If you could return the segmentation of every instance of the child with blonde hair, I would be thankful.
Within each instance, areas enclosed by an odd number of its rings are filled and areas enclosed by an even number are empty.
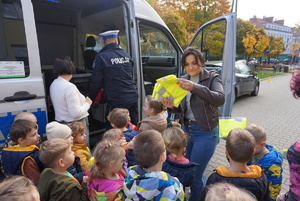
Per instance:
[[[101,141],[105,141],[105,140],[109,141],[113,141],[121,143],[121,144],[126,143],[126,140],[123,133],[120,129],[114,128],[109,130],[108,130],[103,134],[102,139]]]
[[[209,186],[209,189],[206,196],[205,201],[242,201],[240,200],[247,201],[257,201],[257,200],[254,195],[247,191],[243,189],[238,188],[235,186],[231,184],[223,182],[220,182]]]
[[[131,142],[126,142],[126,139],[122,131],[119,129],[113,128],[115,129],[111,129],[105,132],[102,138],[102,141],[112,141],[122,145],[125,151],[125,154],[128,154],[129,150],[132,150],[133,148],[133,144],[134,140],[130,141]],[[124,177],[127,174],[125,173],[127,166],[128,168],[128,162],[126,157],[124,157],[123,161],[122,172]]]
[[[125,151],[121,144],[111,141],[106,140],[99,143],[96,147],[93,154],[95,161],[94,163],[88,171],[88,177],[89,175],[88,184],[88,195],[91,200],[117,200],[123,198],[123,188],[124,178],[121,173],[123,162],[125,155]]]
[[[51,122],[46,125],[46,133],[48,141],[50,139],[58,138],[63,139],[64,139],[70,142],[70,143],[73,147],[74,141],[72,134],[72,131],[70,127],[64,124],[59,123],[55,121]],[[81,183],[82,183],[84,174],[84,171],[82,171],[80,158],[79,157],[74,155],[74,163],[66,170],[70,173]]]
[[[72,134],[74,142],[72,148],[73,153],[74,151],[74,155],[79,157],[82,170],[82,171],[86,171],[91,165],[90,160],[92,158],[91,153],[87,145],[86,140],[86,132],[85,134],[86,127],[85,123],[81,122],[73,122],[67,125],[72,129]]]
[[[145,118],[138,123],[137,128],[138,126],[138,131],[139,133],[147,130],[156,130],[160,132],[161,134],[167,127],[167,121],[165,117],[162,114],[165,110],[166,109],[162,103],[158,100],[155,99],[151,96],[147,96],[144,104],[143,109],[145,113],[148,117]]]
[[[195,178],[195,174],[197,163],[191,162],[186,158],[184,157],[185,153],[185,149],[187,145],[187,137],[183,130],[181,128],[177,127],[169,127],[164,131],[162,136],[167,150],[168,151],[167,158],[163,165],[162,170],[168,173],[172,176],[177,177],[184,187],[186,187],[190,186],[193,182]]]
[[[63,200],[82,201],[86,201],[88,198],[86,190],[86,182],[87,178],[85,176],[83,179],[82,186],[79,182],[67,169],[74,163],[74,154],[71,149],[71,144],[69,140],[58,138],[54,138],[46,141],[41,145],[41,149],[39,153],[39,157],[42,162],[49,167],[42,172],[38,186],[39,193],[42,201],[46,201],[53,200],[58,201]]]
[[[129,142],[133,140],[133,139],[138,133],[137,131],[133,130],[132,126],[128,123],[130,123],[130,118],[129,111],[125,108],[115,108],[109,113],[108,117],[108,121],[109,120],[113,128],[116,128],[121,130],[126,140],[126,142]],[[127,154],[126,153],[126,158],[128,162],[128,166],[138,165],[137,164],[137,162],[133,153],[133,150],[129,150]]]
[[[0,184],[0,201],[28,201],[40,201],[40,197],[38,191],[36,187],[31,180],[23,176],[13,176],[11,177],[6,179],[2,182]]]

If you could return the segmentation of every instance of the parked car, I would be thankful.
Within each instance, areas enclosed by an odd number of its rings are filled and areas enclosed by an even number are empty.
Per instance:
[[[284,64],[288,65],[289,63],[289,59],[285,59],[283,60],[283,64]]]
[[[274,58],[268,58],[270,59],[266,59],[262,60],[262,64],[279,64],[279,60]]]
[[[259,92],[260,81],[258,77],[257,78],[257,73],[252,71],[244,62],[240,61],[236,61],[235,64],[235,72],[236,82],[234,83],[235,93],[235,97],[239,97],[243,95],[250,94],[253,96],[257,96]],[[216,62],[206,62],[205,65],[205,69],[210,70],[214,70],[218,72],[221,76],[222,70],[222,62],[218,61],[214,61]]]

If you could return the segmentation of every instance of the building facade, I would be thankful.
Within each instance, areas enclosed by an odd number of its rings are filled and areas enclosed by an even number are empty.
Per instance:
[[[274,17],[268,17],[258,18],[255,16],[249,20],[256,28],[260,28],[263,27],[267,35],[272,36],[279,37],[283,37],[283,38],[285,45],[285,49],[286,49],[282,54],[282,56],[287,56],[291,54],[291,49],[292,49],[290,45],[294,40],[294,32],[293,28],[289,27],[284,25],[284,20],[274,20]]]

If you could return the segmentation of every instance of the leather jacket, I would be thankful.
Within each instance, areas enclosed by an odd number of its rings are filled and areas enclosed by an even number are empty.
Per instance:
[[[221,79],[218,73],[214,71],[208,71],[203,68],[200,74],[198,83],[195,83],[194,88],[191,92],[192,94],[190,99],[190,103],[191,109],[196,120],[196,122],[199,127],[201,131],[210,131],[214,129],[218,124],[219,118],[221,114],[218,108],[223,105],[225,101],[225,97],[222,83]],[[186,96],[182,101],[178,109],[180,110],[181,114],[181,123],[183,124],[185,119],[184,118],[185,111],[187,110],[186,105]],[[187,74],[181,77],[188,80],[191,77]],[[173,109],[173,112],[176,112],[176,110]]]

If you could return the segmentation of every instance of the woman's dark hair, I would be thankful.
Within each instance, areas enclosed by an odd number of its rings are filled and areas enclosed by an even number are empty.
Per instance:
[[[65,75],[72,75],[76,73],[76,70],[74,65],[70,58],[71,57],[66,57],[62,58],[56,58],[54,63],[53,72],[54,76]]]
[[[183,69],[185,66],[186,61],[186,57],[192,55],[196,58],[197,62],[198,65],[200,66],[205,64],[205,60],[203,55],[197,47],[188,47],[184,52],[182,56],[182,61],[181,59]],[[200,64],[199,62],[200,60]]]

